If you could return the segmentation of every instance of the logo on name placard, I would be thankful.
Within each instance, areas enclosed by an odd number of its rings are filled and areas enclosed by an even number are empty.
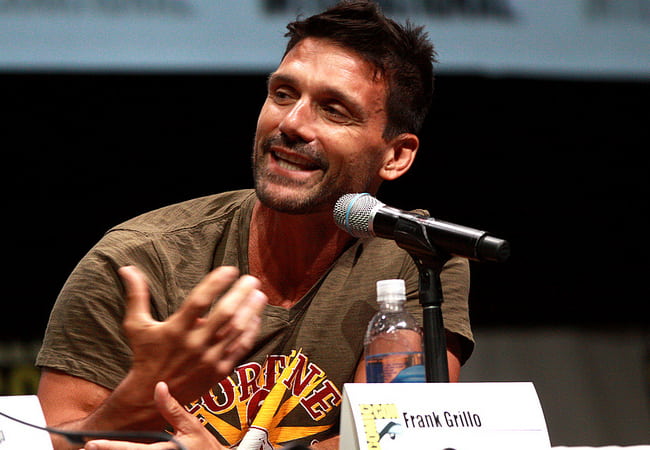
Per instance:
[[[403,427],[401,423],[398,410],[396,404],[360,404],[360,410],[367,447],[367,449],[380,449],[387,450],[393,448],[399,448],[399,437]]]

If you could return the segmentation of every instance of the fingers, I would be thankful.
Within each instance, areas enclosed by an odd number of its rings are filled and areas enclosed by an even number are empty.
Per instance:
[[[225,447],[221,446],[211,434],[200,422],[197,418],[185,410],[185,408],[170,394],[168,386],[165,382],[158,382],[155,388],[154,397],[157,408],[168,422],[175,430],[175,437],[189,449],[218,450],[225,450]]]
[[[126,286],[126,308],[124,328],[133,350],[132,370],[140,377],[149,381],[152,388],[155,380],[166,380],[171,383],[172,392],[183,402],[188,398],[196,398],[197,383],[188,384],[179,380],[193,379],[205,382],[228,375],[238,360],[253,347],[259,330],[260,316],[268,300],[260,290],[261,282],[248,274],[238,278],[238,268],[223,266],[211,271],[190,293],[178,310],[164,321],[158,322],[152,318],[150,310],[150,293],[145,275],[135,267],[127,266],[118,270]],[[188,364],[192,367],[191,374],[187,370]],[[161,398],[167,398],[162,391]],[[206,312],[214,304],[207,316]]]
[[[225,374],[231,373],[235,366],[253,347],[260,329],[261,319],[258,317],[253,317],[250,324],[249,328],[227,345],[221,354],[215,367],[218,373]],[[211,350],[216,353],[216,349]]]
[[[246,276],[241,278],[225,296],[221,298],[207,319],[206,326],[206,337],[211,343],[210,347],[205,352],[202,359],[215,368],[220,377],[230,373],[239,359],[252,349],[259,331],[261,321],[260,316],[268,298],[257,287],[260,283],[256,278]]]
[[[257,330],[259,323],[259,318],[263,309],[267,302],[267,298],[260,290],[253,290],[248,295],[239,305],[237,310],[229,321],[220,325],[214,333],[214,340],[221,341],[237,337],[240,333],[245,333],[253,329]]]
[[[233,328],[237,331],[241,332],[246,329],[249,321],[252,317],[258,316],[266,303],[266,296],[259,290],[260,284],[259,280],[251,276],[242,276],[235,284],[227,294],[222,297],[211,312],[207,319],[212,333],[217,340],[223,339],[226,335],[230,334]]]
[[[258,290],[253,290],[241,304],[230,322],[224,324],[214,333],[216,342],[206,354],[206,359],[216,361],[218,372],[224,374],[230,373],[239,359],[252,349],[260,329],[262,311],[267,303],[267,296]]]
[[[162,442],[151,444],[143,444],[123,441],[105,440],[94,440],[86,443],[83,450],[173,450],[177,449],[177,445],[167,442]]]
[[[139,269],[134,266],[127,266],[119,268],[118,272],[125,284],[126,290],[126,309],[124,321],[124,325],[126,329],[130,330],[152,320],[150,312],[150,297],[149,290],[145,275]]]
[[[212,304],[217,296],[221,295],[225,291],[234,283],[240,273],[237,268],[229,266],[221,266],[208,274],[190,293],[188,297],[179,309],[173,316],[175,321],[182,327],[187,329],[193,327],[197,319],[201,318]]]
[[[182,434],[188,434],[202,432],[203,427],[196,417],[187,412],[170,393],[166,382],[158,382],[155,388],[154,397],[157,408],[170,425],[178,432]]]

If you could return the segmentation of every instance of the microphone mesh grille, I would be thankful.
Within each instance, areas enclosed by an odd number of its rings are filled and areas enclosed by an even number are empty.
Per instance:
[[[333,213],[336,224],[341,228],[353,236],[362,238],[373,236],[371,229],[370,230],[374,208],[384,205],[369,194],[365,193],[356,193],[354,194],[346,194],[340,197],[335,205]]]

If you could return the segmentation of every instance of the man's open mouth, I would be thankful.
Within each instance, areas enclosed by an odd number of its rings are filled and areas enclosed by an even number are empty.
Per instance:
[[[276,162],[278,166],[284,169],[292,171],[309,171],[316,170],[320,168],[318,164],[310,160],[304,158],[298,155],[292,154],[283,153],[271,151],[271,155]]]

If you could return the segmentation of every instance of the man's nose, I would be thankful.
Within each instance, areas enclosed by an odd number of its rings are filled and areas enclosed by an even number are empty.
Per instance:
[[[307,99],[299,99],[287,113],[280,123],[279,128],[281,132],[294,139],[298,139],[306,142],[310,142],[315,139],[315,115],[312,107]]]

